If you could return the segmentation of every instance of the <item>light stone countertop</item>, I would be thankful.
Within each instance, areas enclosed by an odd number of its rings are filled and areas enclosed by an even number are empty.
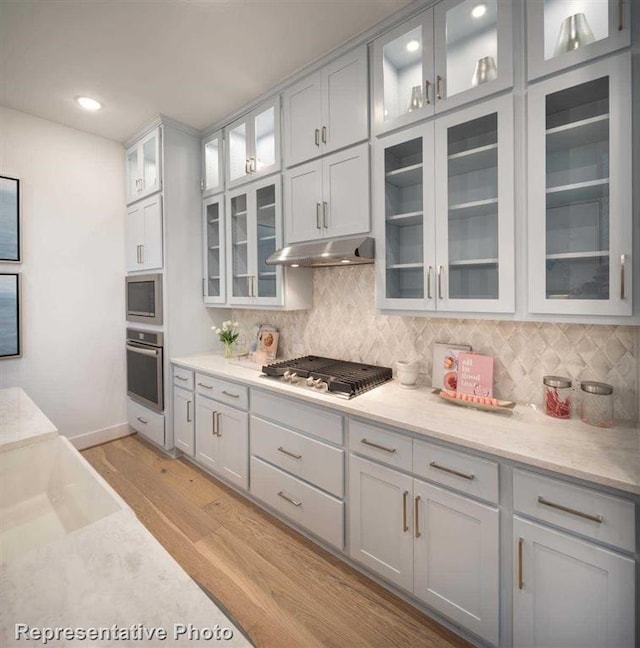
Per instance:
[[[237,362],[212,354],[196,354],[188,357],[172,358],[172,362],[186,368],[212,374],[282,395],[293,396],[304,401],[326,406],[338,411],[429,438],[448,442],[534,467],[548,470],[633,494],[640,494],[640,429],[630,427],[598,428],[587,425],[578,420],[555,420],[525,405],[517,405],[512,414],[486,412],[457,406],[443,401],[433,393],[430,387],[421,387],[414,390],[403,389],[395,379],[349,401],[261,376],[259,367],[241,361]]]
[[[3,452],[12,448],[28,445],[38,436],[40,440],[58,435],[57,429],[53,424],[35,404],[27,394],[19,387],[0,389],[0,451]]]

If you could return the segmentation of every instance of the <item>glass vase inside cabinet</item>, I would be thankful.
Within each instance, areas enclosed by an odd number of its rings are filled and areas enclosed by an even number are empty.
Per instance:
[[[277,298],[279,283],[278,276],[282,271],[282,266],[267,265],[266,261],[276,250],[280,245],[278,238],[277,213],[280,207],[280,202],[277,196],[279,185],[274,183],[256,189],[256,225],[257,265],[257,284],[254,290],[254,296],[260,298]]]
[[[229,233],[230,245],[228,249],[230,255],[230,299],[237,303],[251,303],[251,278],[249,243],[248,196],[246,192],[227,197],[227,210],[229,218]]]
[[[437,258],[436,287],[438,310],[489,312],[514,312],[514,288],[513,99],[507,95],[440,119],[436,123],[436,254]]]
[[[435,45],[435,93],[436,113],[469,101],[478,99],[501,90],[511,87],[513,78],[512,15],[512,2],[501,0],[446,0],[436,5],[434,21]]]
[[[538,0],[526,3],[527,25],[528,78],[533,79],[584,62],[588,60],[630,45],[630,8],[633,3],[628,0]]]
[[[225,303],[225,233],[223,213],[223,200],[220,196],[215,198],[209,198],[203,202],[203,234],[204,248],[203,252],[204,268],[204,304],[216,304]]]
[[[212,195],[223,190],[224,187],[222,169],[222,162],[223,158],[222,151],[222,131],[217,131],[204,139],[202,143],[202,153],[203,175],[202,186],[203,196],[207,196]]]
[[[632,311],[631,296],[631,256],[632,232],[631,195],[631,93],[630,56],[626,53],[533,86],[529,92],[529,176],[530,308],[531,312],[603,315],[630,315]]]
[[[374,76],[373,99],[374,129],[377,134],[405,125],[434,114],[433,63],[433,10],[429,9],[414,19],[407,22],[375,40],[373,46],[373,72]]]

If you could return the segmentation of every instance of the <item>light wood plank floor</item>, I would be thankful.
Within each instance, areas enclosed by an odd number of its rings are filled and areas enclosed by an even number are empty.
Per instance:
[[[86,450],[82,454],[128,503],[147,528],[192,577],[216,597],[244,630],[256,647],[291,648],[312,648],[321,646],[390,648],[394,647],[449,648],[470,646],[461,639],[237,494],[184,459],[172,459],[162,454],[135,435]]]

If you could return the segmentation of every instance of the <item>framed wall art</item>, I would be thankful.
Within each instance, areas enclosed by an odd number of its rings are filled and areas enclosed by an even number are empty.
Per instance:
[[[0,261],[5,262],[20,262],[20,186],[20,181],[15,178],[0,176]]]
[[[20,302],[20,275],[17,273],[0,273],[0,358],[9,358],[21,356]]]

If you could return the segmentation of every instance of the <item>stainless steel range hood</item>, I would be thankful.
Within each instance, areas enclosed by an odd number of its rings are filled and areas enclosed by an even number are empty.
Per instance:
[[[297,267],[342,266],[340,265],[370,264],[374,262],[374,239],[370,237],[353,237],[333,240],[294,244],[283,248],[277,251],[266,260],[267,265],[281,265]]]

